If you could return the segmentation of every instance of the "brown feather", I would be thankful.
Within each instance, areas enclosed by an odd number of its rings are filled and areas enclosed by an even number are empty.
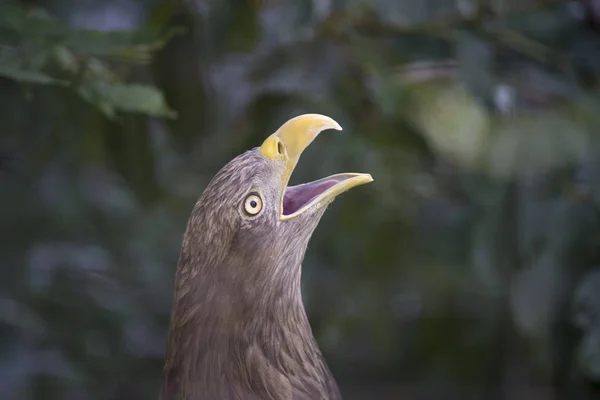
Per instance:
[[[278,217],[284,162],[263,159],[255,149],[239,156],[226,165],[211,181],[194,207],[185,232],[176,274],[175,295],[169,333],[161,400],[215,399],[224,400],[288,400],[341,399],[340,393],[314,338],[303,306],[300,289],[301,265],[308,242],[326,207],[316,207],[291,220],[280,221]],[[246,194],[258,190],[264,198],[264,210],[256,219],[245,218],[239,211]]]

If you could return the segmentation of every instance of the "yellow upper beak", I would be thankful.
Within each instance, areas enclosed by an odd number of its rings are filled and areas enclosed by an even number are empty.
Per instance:
[[[316,184],[327,179],[334,179],[337,183],[321,193],[294,212],[288,215],[284,215],[283,198],[290,178],[302,153],[318,135],[322,131],[328,129],[342,130],[341,126],[331,118],[320,114],[304,114],[291,119],[286,122],[273,134],[264,141],[259,150],[260,155],[272,160],[285,160],[285,169],[281,179],[282,189],[280,213],[280,219],[291,219],[317,203],[325,204],[330,202],[338,195],[354,187],[374,181],[370,174],[349,173],[336,175],[314,182]],[[308,187],[312,182],[294,187],[300,189]]]

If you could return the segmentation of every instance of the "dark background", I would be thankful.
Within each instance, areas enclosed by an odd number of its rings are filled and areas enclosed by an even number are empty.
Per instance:
[[[237,154],[259,144],[288,118],[313,111],[333,117],[345,131],[324,133],[303,156],[291,183],[297,183],[344,171],[371,172],[376,182],[350,191],[330,207],[314,235],[303,266],[304,301],[316,336],[347,399],[597,399],[600,376],[600,141],[600,1],[468,0],[236,0],[47,0],[20,2],[1,0],[0,13],[0,399],[150,399],[158,396],[176,264],[185,224],[195,200],[218,169]]]

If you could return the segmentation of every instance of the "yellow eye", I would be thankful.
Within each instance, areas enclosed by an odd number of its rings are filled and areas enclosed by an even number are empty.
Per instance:
[[[260,213],[263,207],[263,202],[261,198],[258,194],[253,193],[247,196],[244,201],[243,206],[245,213],[250,216],[254,216]]]

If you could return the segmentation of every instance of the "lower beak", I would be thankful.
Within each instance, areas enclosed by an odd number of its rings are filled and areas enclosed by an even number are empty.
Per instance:
[[[292,174],[302,153],[321,131],[328,129],[342,130],[341,126],[332,119],[326,116],[318,114],[305,114],[291,119],[285,123],[273,134],[264,141],[259,150],[261,155],[271,160],[285,160],[285,169],[281,178],[282,192],[280,206],[280,220],[287,220],[295,217],[314,207],[321,207],[327,205],[339,195],[354,187],[371,182],[373,179],[370,174],[354,173],[337,174],[311,182],[295,186],[289,187],[287,185]]]

